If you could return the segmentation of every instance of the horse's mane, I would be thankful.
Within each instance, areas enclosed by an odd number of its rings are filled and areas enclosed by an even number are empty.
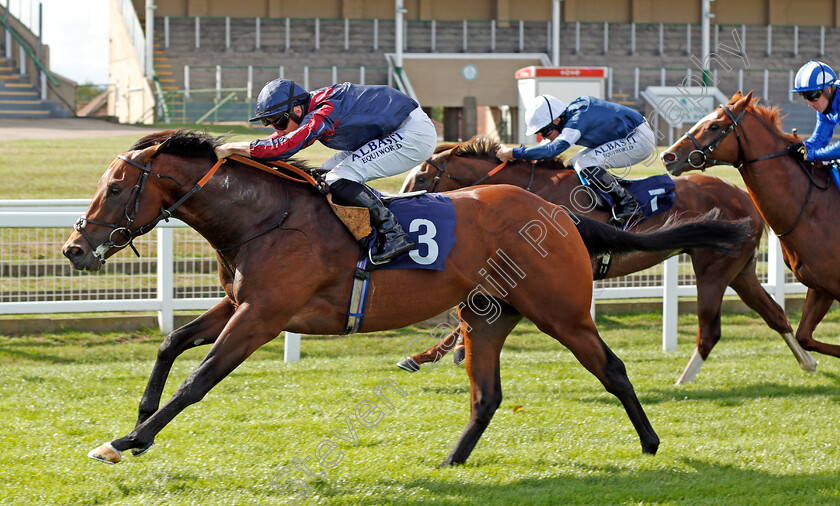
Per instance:
[[[436,148],[435,153],[439,153],[451,149],[451,156],[459,156],[474,157],[497,160],[496,153],[500,145],[500,141],[487,137],[480,137],[476,136],[466,141],[459,143],[455,143],[441,144]],[[537,163],[537,167],[549,169],[558,170],[566,168],[564,159],[559,156],[550,160],[543,160]]]
[[[771,132],[789,143],[801,142],[801,139],[791,134],[786,133],[782,130],[781,121],[782,117],[780,115],[781,111],[778,106],[767,106],[759,104],[757,100],[753,100],[746,106],[746,110],[753,113],[769,128]]]
[[[169,130],[154,133],[137,140],[130,150],[141,150],[156,145],[161,145],[156,154],[171,154],[189,156],[205,156],[216,160],[214,148],[226,142],[229,135],[214,136],[209,134],[187,129]],[[306,162],[298,159],[290,159],[285,161],[303,170],[311,172],[315,169]]]
[[[130,150],[141,150],[159,144],[158,154],[171,154],[191,156],[202,156],[215,157],[214,148],[225,141],[226,136],[215,137],[209,134],[185,129],[163,131],[148,135],[140,139],[132,146]]]

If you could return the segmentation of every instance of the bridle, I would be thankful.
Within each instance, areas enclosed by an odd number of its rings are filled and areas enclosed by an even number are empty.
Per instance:
[[[738,131],[739,126],[743,128],[741,124],[746,112],[746,107],[736,116],[724,103],[719,106],[732,122],[730,126],[720,132],[717,137],[705,146],[701,146],[696,138],[689,132],[684,135],[690,139],[697,149],[689,153],[686,161],[694,168],[704,169],[709,166],[730,164],[729,162],[705,158],[706,154],[712,152],[724,139],[731,132],[735,133],[738,149],[738,156],[731,164],[738,169],[745,165],[783,156],[790,155],[787,149],[770,153],[751,160],[744,161],[744,154],[740,135]],[[799,166],[809,179],[809,185],[805,200],[795,221],[789,229],[782,233],[776,235],[780,237],[786,236],[795,229],[803,217],[812,192],[814,187],[822,191],[830,187],[830,181],[823,186],[818,184],[802,160],[796,159]],[[699,154],[701,161],[697,166],[691,161],[694,154]]]
[[[459,178],[445,172],[445,167],[451,157],[447,157],[440,165],[434,161],[430,158],[425,161],[436,169],[437,173],[433,180],[433,184],[429,192],[430,193],[436,192],[438,186],[441,178],[445,175],[450,179],[455,181],[462,182],[466,180],[465,178]]]
[[[264,171],[297,182],[311,184],[320,190],[321,186],[312,176],[299,168],[279,161],[271,162],[274,166],[290,170],[302,178],[298,179],[279,172],[253,160],[236,155],[218,160],[189,191],[168,207],[161,206],[159,215],[147,224],[132,230],[131,227],[135,220],[139,209],[139,203],[149,176],[172,179],[181,186],[185,186],[174,177],[164,174],[151,174],[151,161],[157,154],[157,149],[149,158],[144,166],[123,155],[118,155],[118,158],[139,169],[140,173],[125,206],[122,217],[112,223],[89,219],[85,214],[74,223],[74,229],[82,235],[93,250],[93,254],[103,265],[108,251],[129,246],[139,258],[139,253],[133,243],[134,239],[150,231],[161,221],[168,222],[174,211],[201,189],[225,162],[230,159],[247,164]],[[96,247],[85,229],[87,223],[112,228],[108,240]],[[220,252],[233,249],[282,225],[288,215],[289,198],[287,194],[286,207],[279,222],[268,229],[258,233],[233,246],[216,250]],[[124,242],[118,243],[119,237],[114,238],[117,233]],[[125,218],[125,226],[120,224]]]
[[[450,179],[463,183],[467,179],[453,176],[445,172],[445,168],[452,155],[449,156],[440,165],[430,158],[425,161],[438,171],[433,180],[433,184],[429,192],[432,193],[436,192],[439,183],[442,176],[446,175]],[[475,181],[464,186],[473,186],[481,184],[488,179],[503,169],[507,166],[507,162],[503,162],[492,169]],[[531,172],[529,181],[525,189],[530,192],[535,174],[535,164],[531,163]]]
[[[135,229],[131,229],[139,210],[139,203],[146,186],[146,182],[151,173],[151,161],[158,152],[154,152],[144,166],[123,155],[117,157],[141,171],[126,203],[123,213],[124,217],[120,217],[116,222],[110,223],[91,219],[84,215],[75,222],[74,229],[79,232],[93,249],[93,255],[104,265],[107,252],[115,248],[131,247],[132,251],[139,257],[139,253],[133,243],[135,238],[150,231],[161,221],[168,221],[174,211],[199,190],[213,175],[227,159],[222,159],[216,162],[210,170],[185,194],[177,201],[167,208],[161,206],[159,215],[149,223]],[[88,223],[112,228],[108,240],[96,247],[85,229]],[[163,174],[152,174],[156,177],[170,179],[183,186],[176,178]],[[119,237],[115,239],[115,235],[121,236],[124,242],[118,243]],[[120,224],[125,218],[125,225]]]

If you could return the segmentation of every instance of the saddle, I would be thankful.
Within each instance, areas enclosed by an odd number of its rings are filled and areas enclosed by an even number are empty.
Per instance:
[[[370,214],[367,208],[361,207],[339,205],[334,202],[331,194],[327,194],[327,199],[334,213],[352,234],[358,242],[372,234],[372,228],[370,225]],[[401,199],[415,197],[425,194],[425,190],[401,194],[381,193],[381,200],[387,205],[396,200]]]

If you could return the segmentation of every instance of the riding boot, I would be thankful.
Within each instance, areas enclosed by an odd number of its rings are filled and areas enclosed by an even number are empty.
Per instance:
[[[408,234],[404,231],[394,216],[368,186],[351,180],[339,179],[329,185],[331,194],[336,202],[341,205],[349,205],[367,208],[370,213],[371,223],[377,231],[381,242],[376,252],[371,252],[370,258],[373,263],[379,265],[387,262],[413,249],[415,244]]]
[[[640,204],[633,194],[632,194],[619,184],[615,177],[602,167],[595,166],[585,168],[585,175],[595,182],[597,187],[611,196],[613,200],[613,217],[610,221],[611,224],[621,224],[643,214]]]

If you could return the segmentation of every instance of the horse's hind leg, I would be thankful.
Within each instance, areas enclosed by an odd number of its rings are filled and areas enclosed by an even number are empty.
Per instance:
[[[450,333],[434,346],[423,352],[415,354],[397,363],[397,366],[409,372],[415,372],[421,369],[419,365],[430,362],[436,362],[450,351],[452,350],[459,338],[459,330],[457,329]]]
[[[621,402],[640,438],[643,453],[655,454],[659,445],[659,439],[652,427],[636,395],[633,387],[627,375],[625,365],[600,338],[586,306],[581,313],[549,321],[542,319],[530,318],[542,331],[552,336],[571,351],[583,366],[600,380],[607,391],[616,396]]]
[[[803,349],[797,341],[793,331],[784,311],[762,287],[756,275],[752,261],[730,284],[742,300],[746,304],[764,319],[768,326],[780,334],[789,347],[802,368],[807,371],[815,371],[817,367],[817,362],[809,353]]]
[[[462,318],[472,328],[463,334],[466,344],[466,354],[465,367],[470,380],[471,392],[471,408],[469,421],[452,451],[441,465],[459,464],[465,462],[491,420],[502,399],[500,376],[499,356],[506,337],[521,319],[522,315],[506,304],[502,303],[503,310],[496,320],[490,322],[468,309],[462,309]],[[494,299],[492,303],[499,303]]]
[[[803,348],[807,350],[826,354],[840,358],[840,346],[817,341],[813,337],[813,332],[830,308],[835,299],[831,296],[823,293],[818,292],[811,287],[807,291],[799,327],[796,333],[796,339]]]

